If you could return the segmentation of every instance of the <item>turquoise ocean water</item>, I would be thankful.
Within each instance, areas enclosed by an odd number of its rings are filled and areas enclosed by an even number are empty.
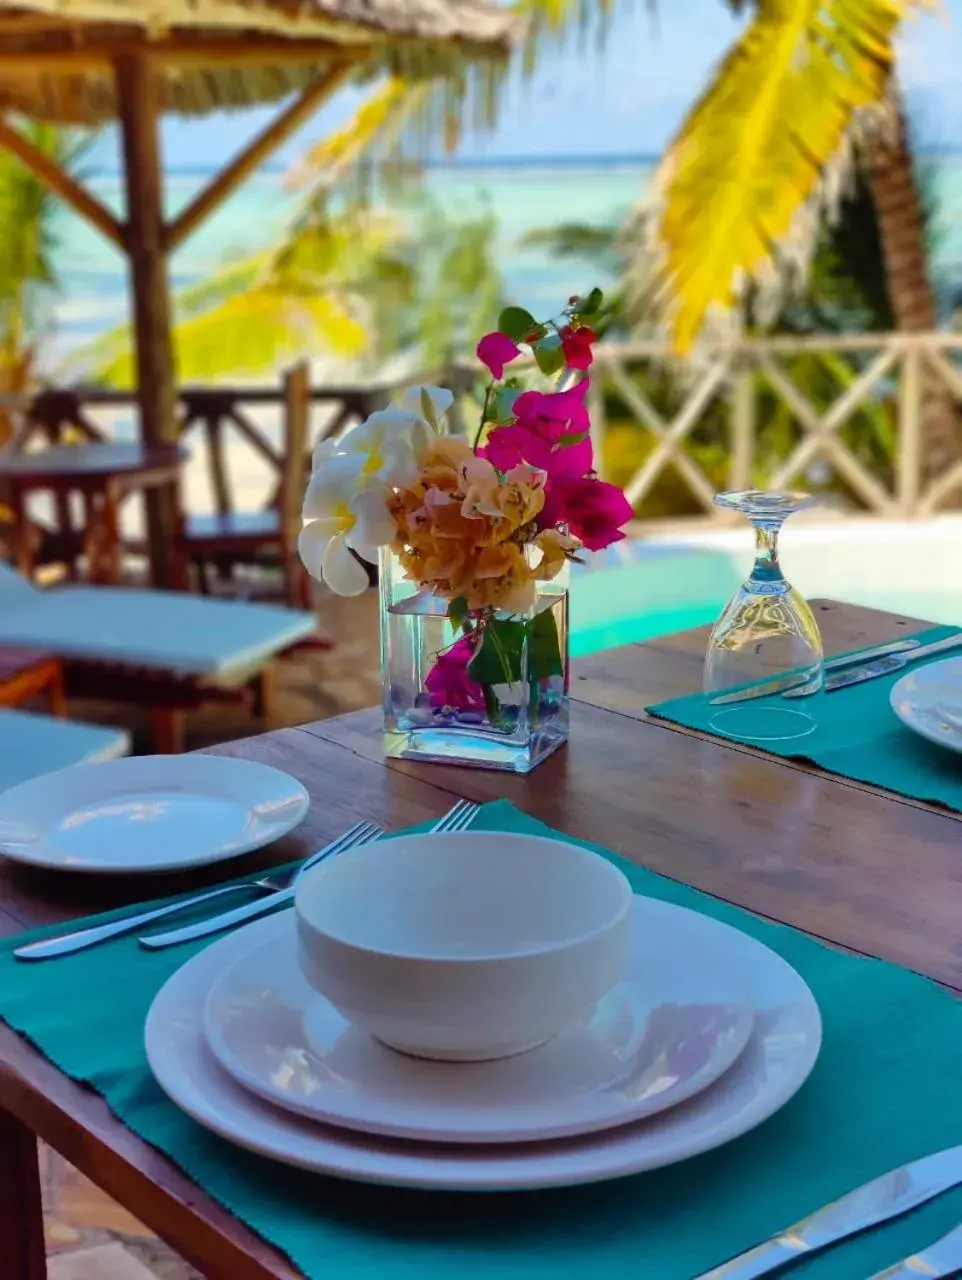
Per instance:
[[[602,274],[596,265],[553,259],[539,249],[522,247],[519,242],[527,231],[564,222],[603,224],[621,221],[643,194],[653,169],[652,159],[517,160],[444,166],[428,170],[425,184],[438,205],[452,217],[470,217],[490,208],[498,222],[498,248],[509,296],[536,312],[551,307],[570,292]],[[125,317],[127,308],[125,269],[121,255],[95,231],[66,211],[59,218],[56,260],[64,288],[55,310],[55,328],[49,348],[57,360]],[[277,240],[303,197],[289,189],[284,173],[267,170],[256,175],[195,234],[172,259],[174,288],[198,281],[216,265]],[[939,208],[936,267],[941,279],[962,285],[962,156],[928,161]],[[210,177],[203,171],[169,173],[167,180],[167,205],[169,215],[185,205]],[[94,176],[90,183],[106,203],[120,212],[122,198],[119,180],[111,175]]]

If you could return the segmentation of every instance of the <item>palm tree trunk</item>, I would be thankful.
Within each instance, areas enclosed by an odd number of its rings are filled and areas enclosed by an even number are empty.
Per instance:
[[[893,94],[893,121],[887,132],[876,141],[870,164],[870,182],[877,215],[886,271],[886,287],[896,327],[901,333],[932,332],[938,328],[938,308],[928,273],[924,221],[904,113],[900,100]],[[923,477],[926,482],[935,479],[962,456],[958,416],[952,396],[938,375],[922,364],[921,413]]]

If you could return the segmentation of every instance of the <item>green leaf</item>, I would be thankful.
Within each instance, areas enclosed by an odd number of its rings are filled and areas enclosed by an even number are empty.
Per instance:
[[[578,432],[574,433],[564,433],[559,436],[558,443],[563,446],[576,444],[580,443],[586,439],[589,433],[587,432]]]
[[[564,674],[557,628],[552,610],[545,609],[533,618],[522,621],[493,618],[485,626],[483,642],[478,652],[467,666],[467,672],[471,679],[482,685],[520,683],[525,642],[527,640],[527,672],[529,683],[534,684],[550,676]]]
[[[422,387],[420,394],[421,411],[424,418],[429,424],[437,428],[438,424],[434,412],[434,408],[430,397],[426,389]]]
[[[517,387],[501,386],[494,394],[489,410],[489,420],[499,424],[508,423],[514,419],[514,405],[521,392]]]
[[[493,618],[485,625],[482,645],[467,667],[467,673],[472,680],[484,686],[504,683],[511,684],[517,683],[521,677],[521,661],[525,636],[525,622]]]
[[[529,678],[533,684],[549,676],[564,674],[557,627],[552,609],[548,608],[539,613],[527,624],[529,636],[529,650],[528,654]]]
[[[560,371],[565,367],[565,359],[560,337],[556,334],[552,334],[532,345],[532,350],[539,368],[544,375],[551,375]]]
[[[580,299],[575,310],[578,315],[582,317],[589,317],[597,314],[601,309],[603,301],[603,291],[595,286],[589,293],[586,298]]]
[[[501,313],[498,320],[498,329],[516,342],[524,341],[543,331],[543,328],[531,314],[523,308],[512,306],[504,309]]]
[[[465,597],[458,597],[450,602],[448,610],[448,617],[454,628],[460,630],[467,618],[469,611],[467,601]]]

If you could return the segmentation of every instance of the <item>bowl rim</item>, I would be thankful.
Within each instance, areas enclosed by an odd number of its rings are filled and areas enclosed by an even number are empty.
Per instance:
[[[296,885],[294,905],[299,935],[301,925],[316,934],[356,953],[399,962],[459,966],[506,963],[560,954],[577,948],[618,927],[634,908],[634,891],[624,872],[607,858],[576,842],[518,832],[465,831],[457,833],[418,832],[382,838],[372,843],[351,849],[311,869]],[[306,916],[301,907],[302,890],[308,881],[343,858],[359,855],[371,856],[380,848],[401,841],[429,838],[435,835],[448,836],[457,835],[460,840],[494,836],[501,840],[535,842],[541,845],[561,846],[576,852],[586,861],[594,860],[619,888],[622,900],[617,909],[604,924],[560,941],[497,954],[442,954],[374,947],[348,938],[328,928],[321,927]]]

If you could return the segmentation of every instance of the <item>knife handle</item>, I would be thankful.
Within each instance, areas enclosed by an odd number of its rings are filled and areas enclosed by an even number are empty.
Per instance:
[[[785,1234],[770,1239],[730,1260],[718,1267],[694,1279],[696,1280],[754,1280],[791,1262],[810,1249],[799,1238]]]

